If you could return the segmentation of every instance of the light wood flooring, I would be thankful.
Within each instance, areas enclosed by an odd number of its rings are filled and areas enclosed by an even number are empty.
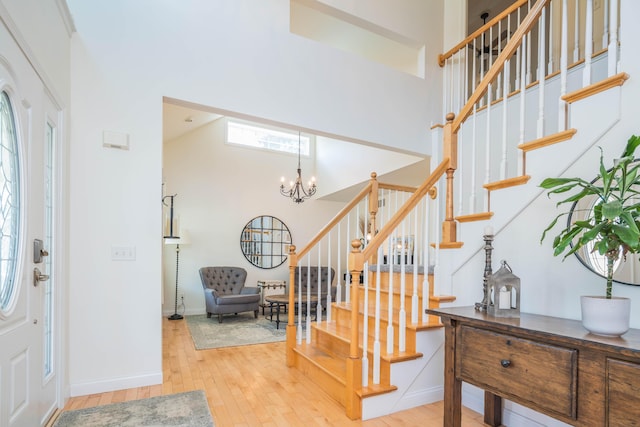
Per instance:
[[[429,427],[442,426],[443,402],[427,405],[366,421],[352,421],[346,417],[344,408],[322,391],[317,389],[314,383],[294,368],[287,368],[285,362],[285,342],[196,351],[187,328],[185,320],[169,321],[165,318],[163,322],[163,384],[70,398],[64,410],[76,409],[199,389],[205,390],[216,427],[331,426],[364,426],[369,427],[412,426]],[[464,408],[462,424],[469,427],[483,426],[481,415]]]

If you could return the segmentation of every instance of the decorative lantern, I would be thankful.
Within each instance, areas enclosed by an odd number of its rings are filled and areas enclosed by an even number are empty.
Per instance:
[[[511,269],[505,260],[502,260],[500,269],[495,273],[490,276],[488,280],[489,298],[488,314],[498,317],[520,317],[520,278],[513,274]]]

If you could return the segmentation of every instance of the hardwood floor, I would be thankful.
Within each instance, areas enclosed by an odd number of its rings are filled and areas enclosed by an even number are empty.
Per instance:
[[[441,426],[443,409],[442,402],[422,406],[387,416],[365,421],[352,421],[346,417],[344,408],[323,392],[315,388],[314,383],[295,369],[285,367],[285,342],[218,349],[195,351],[185,320],[169,321],[165,318],[163,322],[163,384],[70,398],[64,410],[83,408],[199,389],[205,390],[216,427],[330,426],[356,426],[377,427],[400,426]],[[483,426],[481,415],[465,408],[463,412],[463,425],[471,427]]]

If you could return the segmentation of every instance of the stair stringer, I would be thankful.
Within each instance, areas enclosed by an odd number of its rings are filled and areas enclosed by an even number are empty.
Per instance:
[[[571,140],[529,152],[527,156],[527,172],[531,177],[527,185],[507,188],[492,192],[491,199],[493,215],[490,221],[469,222],[458,225],[458,240],[465,243],[463,247],[454,251],[440,251],[439,277],[449,277],[453,280],[458,271],[466,266],[474,256],[482,252],[484,247],[483,230],[489,223],[495,229],[494,249],[498,244],[501,237],[500,231],[504,228],[541,195],[543,191],[538,185],[544,178],[560,176],[590,150],[603,143],[603,139],[619,122],[621,118],[620,104],[622,85],[597,94],[573,104],[570,113],[570,126],[578,130]],[[464,302],[464,293],[460,295],[445,287],[435,285],[440,292],[458,296],[456,305],[468,305],[469,301]],[[478,267],[481,278],[484,264]],[[554,217],[550,215],[549,222]],[[495,259],[494,264],[500,261]]]
[[[362,420],[365,420],[393,413],[422,405],[439,401],[443,399],[443,374],[442,370],[444,337],[443,328],[417,332],[416,337],[416,351],[422,353],[423,357],[399,363],[392,364],[391,369],[392,384],[397,387],[395,391],[362,399]]]

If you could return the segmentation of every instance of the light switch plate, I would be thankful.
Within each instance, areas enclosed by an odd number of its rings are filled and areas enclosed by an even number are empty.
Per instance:
[[[134,261],[136,258],[136,250],[135,246],[111,246],[111,256],[112,260],[117,261]]]

